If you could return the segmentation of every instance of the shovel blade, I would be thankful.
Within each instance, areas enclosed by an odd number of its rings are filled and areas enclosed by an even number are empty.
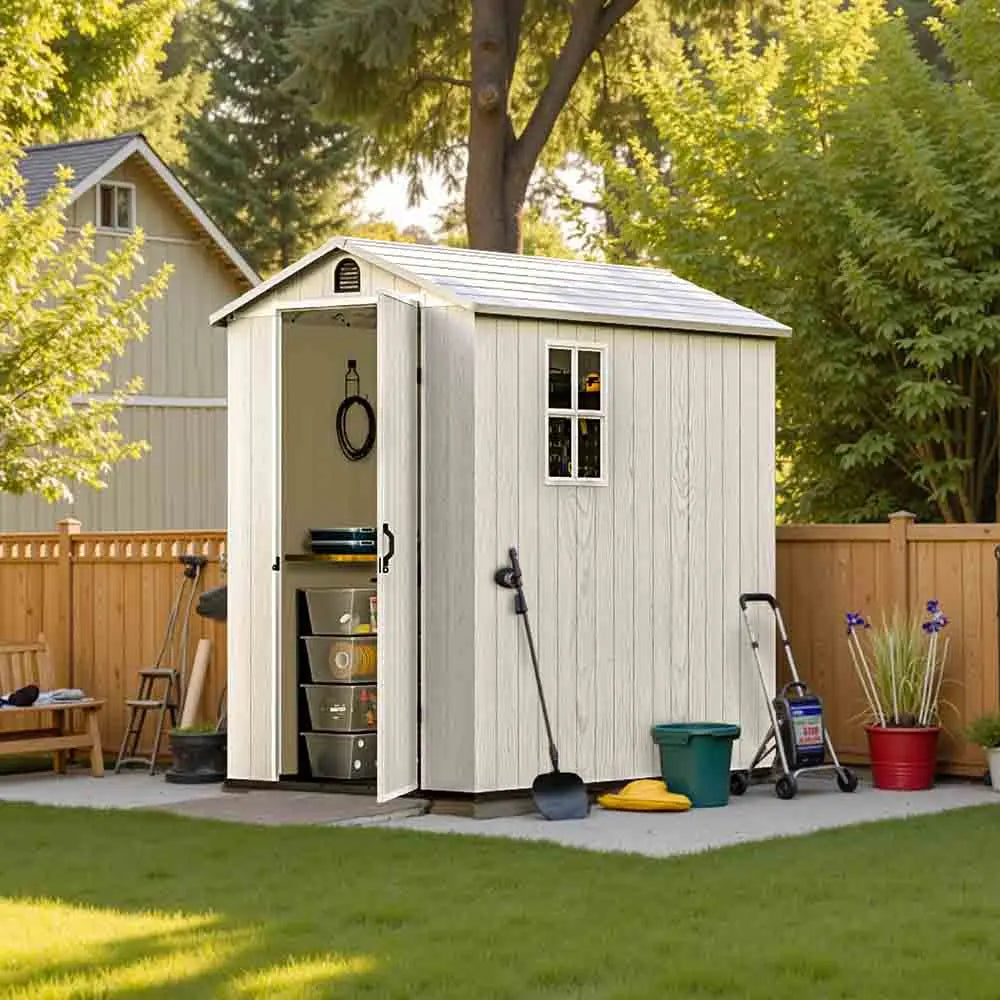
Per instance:
[[[532,794],[536,807],[543,817],[549,820],[583,819],[589,815],[590,804],[586,788],[581,778],[575,773],[554,771],[538,775],[533,783]]]

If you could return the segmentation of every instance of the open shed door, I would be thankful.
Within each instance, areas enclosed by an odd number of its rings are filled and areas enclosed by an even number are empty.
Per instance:
[[[377,798],[381,803],[418,788],[418,627],[419,425],[418,420],[419,306],[384,293],[378,296],[377,323],[377,504],[380,535],[378,568],[377,719]]]

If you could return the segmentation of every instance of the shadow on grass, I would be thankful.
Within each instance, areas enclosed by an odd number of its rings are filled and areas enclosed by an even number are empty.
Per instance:
[[[668,861],[571,851],[550,845],[356,828],[261,828],[140,812],[101,812],[0,804],[4,865],[0,888],[0,994],[20,999],[79,997],[262,997],[621,998],[738,997],[897,997],[904,978],[908,1000],[954,995],[995,1000],[1000,948],[988,931],[1000,913],[995,891],[1000,863],[993,860],[999,813],[990,807],[855,828]]]

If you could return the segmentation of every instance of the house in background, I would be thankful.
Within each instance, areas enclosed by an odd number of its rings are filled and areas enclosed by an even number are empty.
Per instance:
[[[133,279],[137,284],[168,262],[174,267],[165,294],[149,305],[149,334],[111,363],[112,385],[119,386],[138,374],[144,385],[119,414],[119,427],[129,440],[145,439],[152,448],[141,460],[122,462],[110,473],[105,491],[77,487],[73,504],[50,504],[41,499],[0,494],[0,531],[50,531],[58,518],[78,517],[88,530],[223,529],[226,525],[226,338],[208,324],[210,314],[257,284],[260,279],[140,134],[127,134],[110,138],[29,147],[19,164],[29,205],[37,205],[54,184],[59,165],[72,169],[72,197],[67,222],[71,234],[90,222],[97,226],[96,251],[99,256],[122,242],[133,229],[142,228],[146,241]]]

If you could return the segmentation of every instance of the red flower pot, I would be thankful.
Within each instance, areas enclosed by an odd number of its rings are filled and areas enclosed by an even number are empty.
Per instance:
[[[940,727],[895,728],[891,727],[866,726],[874,787],[885,790],[922,790],[932,787],[935,770],[938,738]]]

